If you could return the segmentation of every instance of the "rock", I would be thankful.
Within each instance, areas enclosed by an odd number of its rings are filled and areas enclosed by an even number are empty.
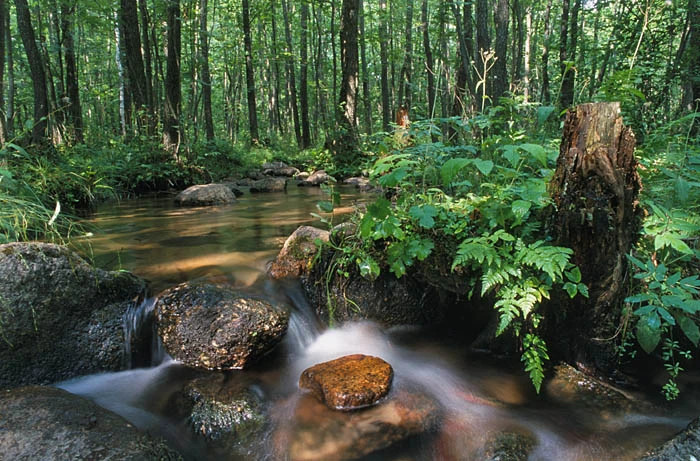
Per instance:
[[[105,371],[116,371],[126,368],[130,361],[127,352],[123,317],[145,291],[145,282],[127,272],[109,272],[93,267],[76,253],[62,246],[36,242],[30,243],[13,243],[0,245],[0,388],[32,384],[47,384],[83,375]]]
[[[416,434],[420,434],[433,427],[438,421],[439,411],[434,402],[423,394],[401,390],[393,393],[388,400],[371,407],[351,412],[342,412],[331,410],[312,396],[304,394],[297,403],[292,420],[282,428],[283,434],[278,434],[278,438],[284,440],[288,449],[289,460],[298,461],[335,460],[354,459],[382,449]]]
[[[326,321],[331,321],[328,305],[329,295],[333,306],[333,320],[337,322],[356,320],[372,320],[386,327],[400,325],[425,325],[437,323],[443,319],[444,315],[438,300],[440,296],[436,290],[417,281],[409,275],[397,278],[385,268],[375,280],[366,279],[361,276],[355,264],[348,266],[348,277],[338,274],[334,269],[327,273],[333,263],[332,254],[329,250],[323,254],[321,258],[301,279],[304,290],[311,305],[315,307],[320,318]]]
[[[340,245],[346,239],[352,236],[356,233],[357,226],[354,222],[346,221],[335,226],[331,229],[330,234],[330,241],[336,245]]]
[[[268,273],[272,278],[277,279],[289,277],[297,277],[306,272],[308,267],[309,263],[316,253],[318,249],[314,240],[319,239],[324,242],[328,242],[329,238],[329,232],[310,226],[301,226],[295,230],[285,242],[283,247],[275,260],[271,262],[268,268]]]
[[[328,175],[325,170],[319,170],[312,173],[307,179],[303,180],[299,183],[299,186],[319,186],[330,181],[335,182],[335,179]]]
[[[229,188],[236,198],[240,197],[240,196],[244,195],[244,193],[239,187],[238,181],[228,181],[220,183],[222,184]]]
[[[344,180],[342,184],[352,185],[359,189],[360,191],[365,192],[376,190],[380,190],[374,186],[370,183],[369,179],[364,177],[352,177]]]
[[[158,333],[166,349],[170,355],[191,367],[209,369],[241,369],[253,363],[269,352],[281,339],[287,328],[289,316],[287,312],[277,309],[267,302],[244,295],[227,286],[198,283],[193,284],[185,283],[167,290],[161,294],[156,304],[156,319],[158,327]]]
[[[287,178],[269,177],[265,177],[265,178],[257,180],[250,186],[250,192],[283,192],[286,188],[287,182]]]
[[[652,410],[652,408],[648,403],[634,399],[621,390],[587,375],[567,364],[560,364],[555,367],[555,373],[553,377],[546,385],[546,390],[549,397],[559,402],[567,404],[575,404],[576,406],[598,411],[602,417],[606,419],[616,415],[633,411]]]
[[[532,434],[523,434],[516,432],[499,432],[489,438],[485,446],[483,455],[480,459],[491,461],[527,461],[532,450],[536,444],[536,440]]]
[[[84,398],[56,388],[33,386],[0,392],[0,455],[3,459],[30,460],[147,460],[178,460],[183,459],[162,441],[141,432],[121,417]]]
[[[195,185],[188,188],[178,194],[175,198],[176,204],[186,206],[195,206],[214,205],[227,204],[235,202],[236,198],[230,187],[224,184],[208,184],[204,185]]]
[[[700,418],[696,418],[683,430],[666,443],[648,453],[647,455],[637,461],[696,461],[700,459]]]
[[[261,170],[257,169],[248,172],[248,177],[254,180],[258,180],[266,178],[265,177],[265,176]]]
[[[190,408],[188,412],[188,421],[194,432],[201,436],[209,442],[230,449],[234,448],[239,452],[252,450],[258,436],[264,428],[266,421],[263,402],[244,380],[237,376],[233,379],[228,379],[224,374],[216,373],[196,379],[187,384],[183,392],[186,403]]]
[[[272,162],[270,163],[265,163],[262,167],[264,175],[270,176],[274,176],[293,177],[301,172],[299,169],[292,167],[283,162]]]
[[[309,178],[310,174],[309,172],[299,172],[295,177],[295,179],[297,179],[301,181],[303,181]]]
[[[256,180],[252,178],[244,178],[240,179],[227,181],[226,182],[231,184],[232,186],[239,187],[251,187],[254,183]]]
[[[393,377],[393,369],[388,363],[377,357],[356,354],[346,356],[333,360],[315,365],[303,371],[299,383],[300,388],[308,390],[320,401],[324,403],[330,408],[338,410],[353,410],[373,405],[388,394]]]

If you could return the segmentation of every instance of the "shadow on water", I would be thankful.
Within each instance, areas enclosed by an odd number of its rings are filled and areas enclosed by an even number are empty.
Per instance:
[[[566,460],[633,459],[686,424],[689,418],[671,416],[660,411],[653,414],[605,414],[578,404],[557,402],[545,391],[537,397],[518,366],[498,362],[491,356],[469,354],[465,345],[434,333],[415,328],[396,328],[386,331],[369,322],[350,323],[334,329],[324,329],[305,298],[298,282],[275,283],[264,276],[265,263],[274,257],[286,237],[299,225],[312,224],[309,213],[315,211],[315,202],[322,197],[317,191],[290,189],[290,193],[243,197],[234,206],[190,209],[174,208],[168,199],[128,201],[100,211],[93,221],[102,231],[92,243],[98,263],[123,267],[150,280],[155,292],[184,281],[199,279],[227,283],[291,311],[289,329],[281,345],[262,363],[244,371],[216,372],[194,371],[169,358],[153,335],[152,314],[155,301],[152,297],[130,312],[124,322],[134,337],[148,338],[146,345],[129,339],[135,370],[82,377],[57,386],[89,398],[128,419],[139,428],[162,435],[189,460],[284,459],[286,446],[279,447],[278,429],[294,423],[293,411],[300,394],[297,384],[300,373],[308,366],[348,354],[360,353],[382,357],[394,367],[393,393],[398,389],[416,389],[430,396],[442,410],[441,424],[435,430],[369,456],[366,460],[442,460],[483,459],[483,446],[492,435],[504,432],[523,434],[535,440],[530,460]],[[193,431],[181,402],[184,387],[196,377],[222,375],[225,382],[242,382],[264,400],[267,421],[253,445],[230,451],[209,445]],[[357,198],[346,195],[347,202]]]

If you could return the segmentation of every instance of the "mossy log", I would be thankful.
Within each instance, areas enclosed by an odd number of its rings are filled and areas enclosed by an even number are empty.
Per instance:
[[[637,172],[637,162],[634,156],[635,138],[631,130],[623,125],[619,103],[592,103],[579,106],[567,113],[556,171],[550,186],[555,209],[551,217],[551,231],[557,244],[569,247],[574,251],[572,262],[580,268],[583,282],[588,286],[590,295],[587,299],[579,295],[572,300],[561,299],[552,304],[550,330],[554,348],[568,361],[593,368],[598,371],[611,372],[617,364],[615,343],[620,337],[618,330],[625,285],[628,275],[626,255],[638,239],[641,226],[642,210],[638,202],[641,180]]]

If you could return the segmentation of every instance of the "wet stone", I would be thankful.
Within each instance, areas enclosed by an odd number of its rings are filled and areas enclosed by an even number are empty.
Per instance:
[[[339,410],[353,410],[373,405],[388,394],[393,377],[393,369],[388,363],[377,357],[354,354],[315,365],[303,371],[299,383],[300,388],[308,390],[321,402],[325,403],[329,408]]]
[[[257,361],[280,342],[288,326],[289,315],[286,311],[276,308],[266,301],[245,295],[227,286],[201,283],[186,283],[167,290],[161,294],[156,304],[156,318],[159,335],[168,353],[188,366],[206,369],[241,369]]]
[[[188,188],[181,192],[176,196],[175,201],[178,205],[189,206],[227,204],[235,202],[236,196],[229,186],[222,184],[207,184],[205,185],[195,185]]]
[[[253,182],[250,187],[250,191],[254,193],[259,192],[281,192],[285,190],[287,185],[287,179],[283,177],[264,177],[261,179],[259,179]]]
[[[326,243],[329,239],[329,232],[310,226],[301,226],[295,230],[285,242],[283,247],[276,259],[268,266],[268,273],[272,278],[277,279],[289,277],[297,277],[306,272],[310,261],[316,253],[318,249],[316,243],[317,239]]]
[[[336,181],[324,170],[319,170],[314,172],[307,178],[303,180],[299,184],[299,186],[319,186],[330,181]]]

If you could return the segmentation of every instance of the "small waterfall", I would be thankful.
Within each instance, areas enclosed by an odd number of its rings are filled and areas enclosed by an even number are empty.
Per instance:
[[[154,321],[154,313],[157,297],[150,297],[145,299],[140,303],[133,303],[124,315],[123,324],[125,339],[125,356],[127,357],[129,369],[158,365],[170,358],[163,346],[157,333]]]

